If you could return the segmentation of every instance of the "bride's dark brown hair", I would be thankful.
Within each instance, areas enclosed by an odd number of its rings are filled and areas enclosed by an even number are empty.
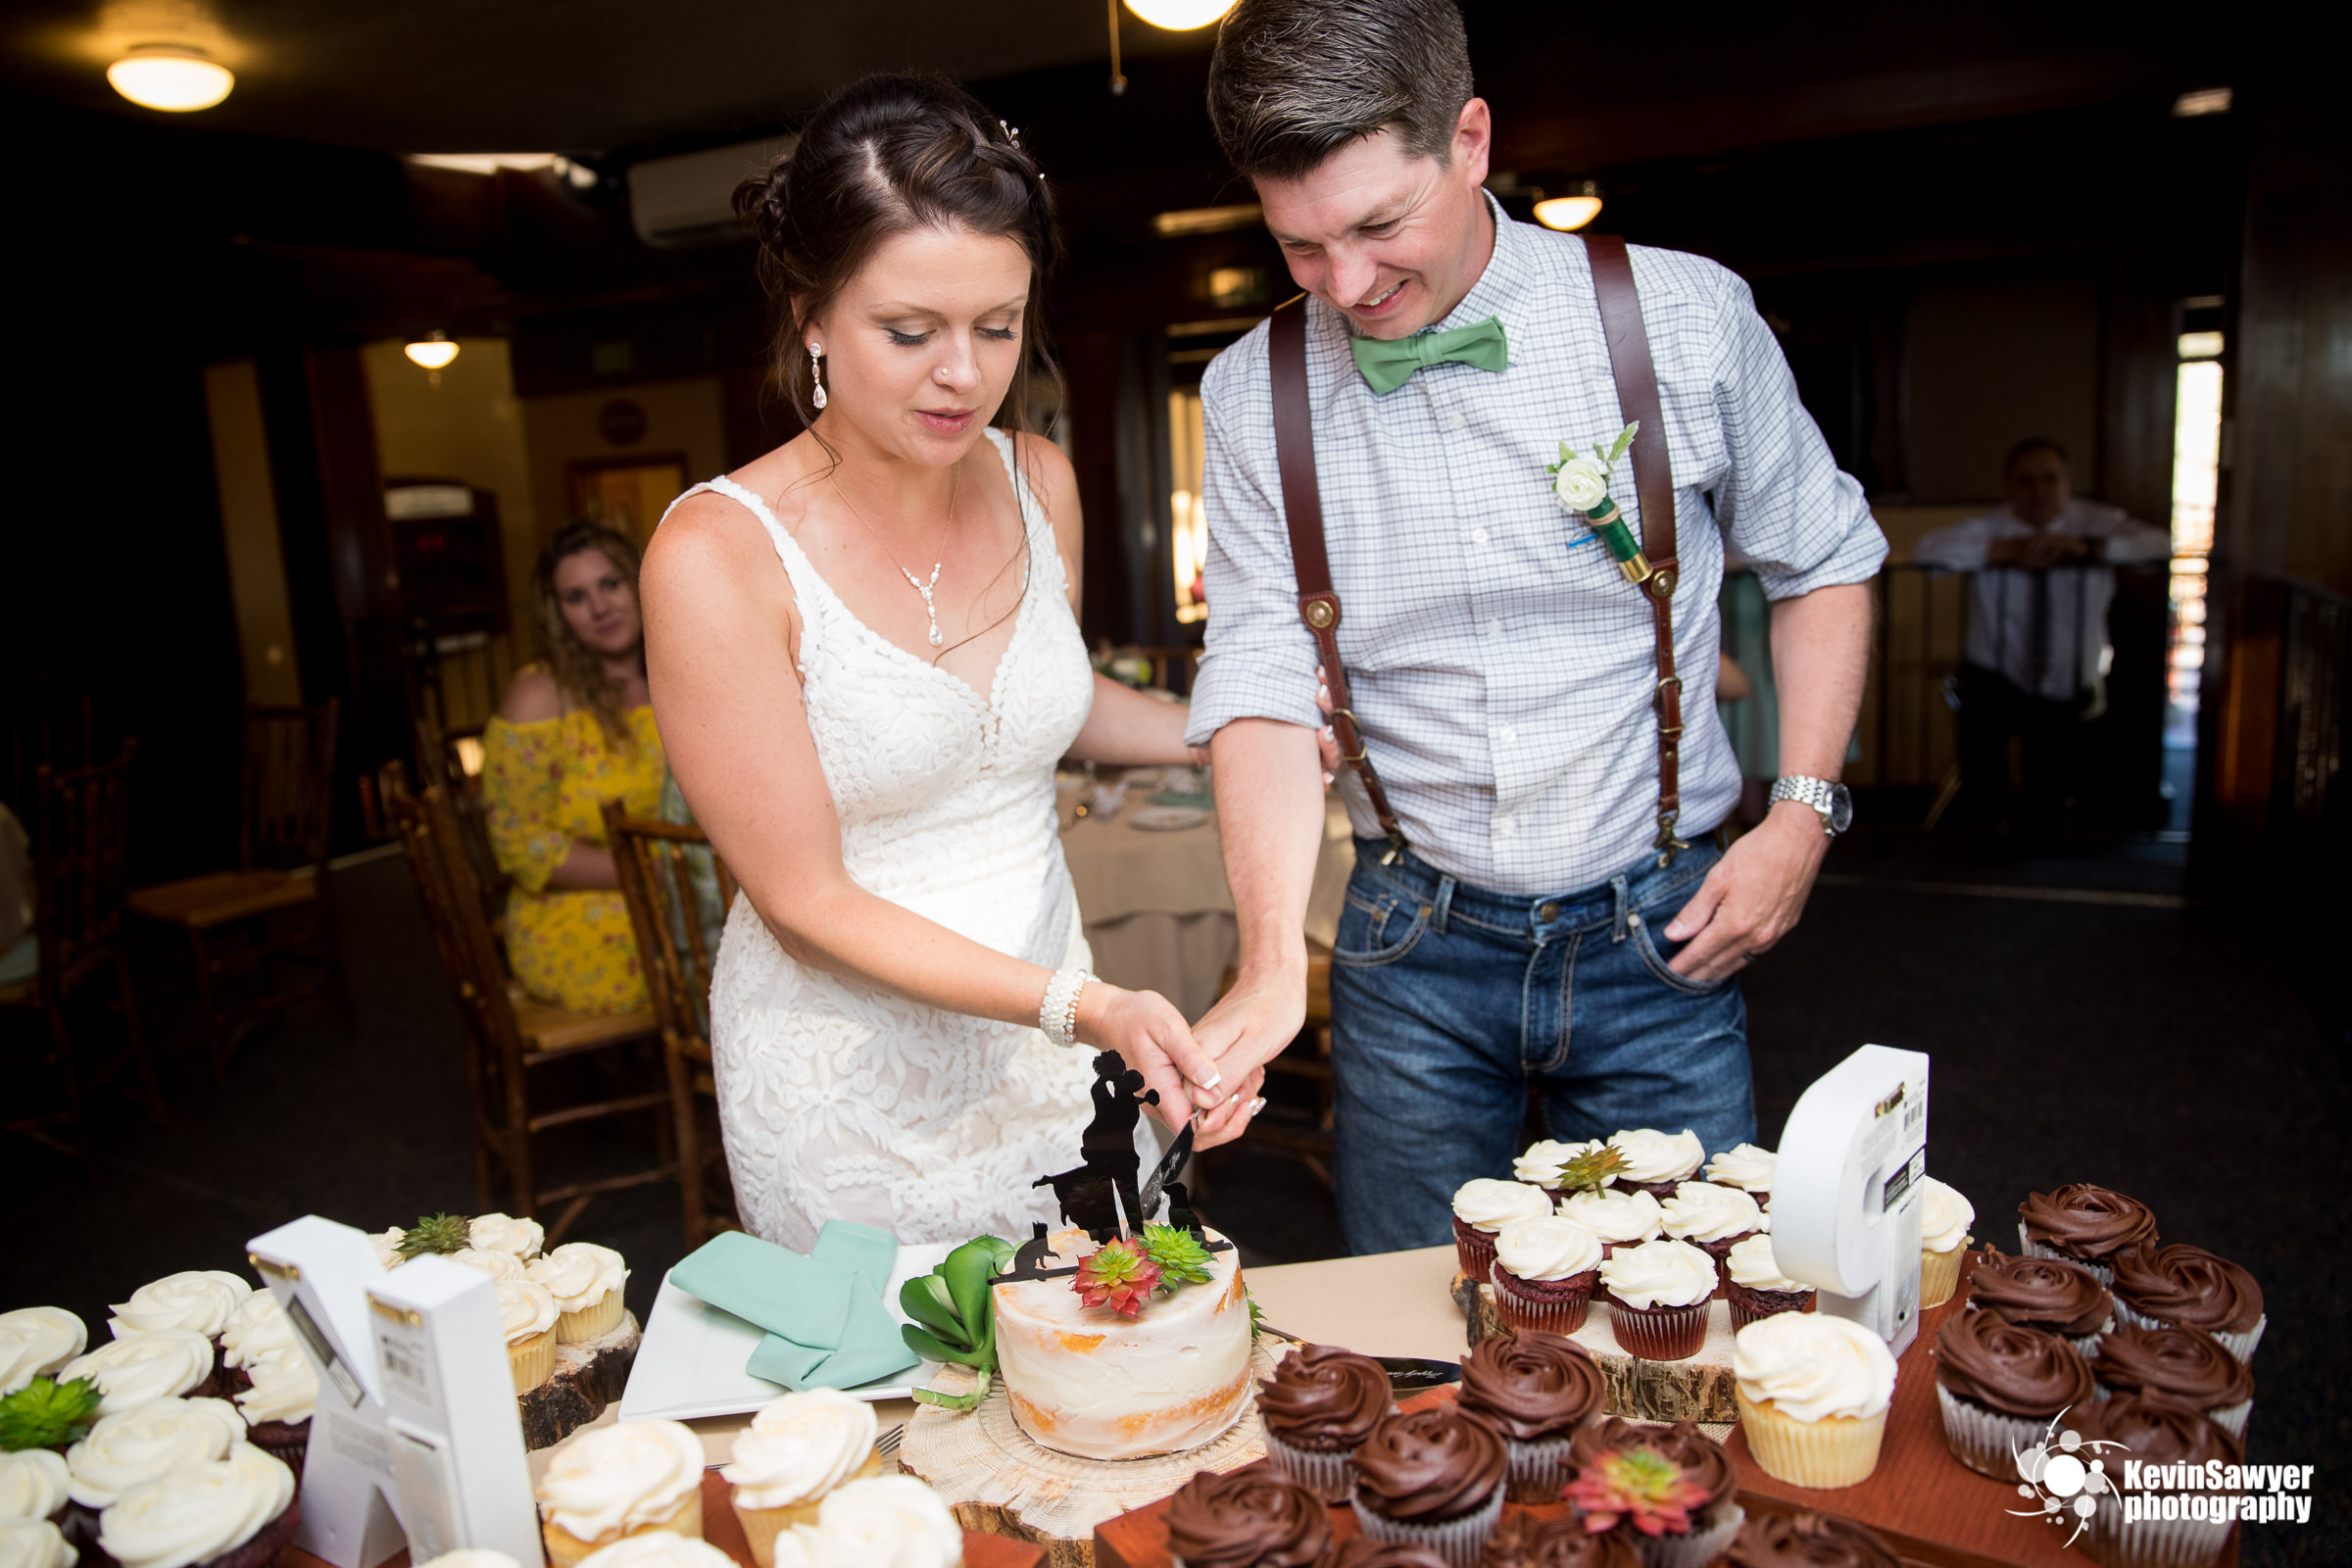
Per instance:
[[[884,240],[913,228],[959,226],[979,236],[1011,238],[1028,256],[1032,270],[1018,362],[1003,408],[992,422],[1016,431],[1027,429],[1033,389],[1056,389],[1056,371],[1043,344],[1042,304],[1045,283],[1061,259],[1053,193],[1017,135],[962,88],[935,74],[871,74],[836,93],[808,121],[792,153],[735,191],[735,209],[759,241],[759,267],[772,314],[771,381],[806,425],[814,420],[813,376],[804,334],[808,321],[823,314]]]

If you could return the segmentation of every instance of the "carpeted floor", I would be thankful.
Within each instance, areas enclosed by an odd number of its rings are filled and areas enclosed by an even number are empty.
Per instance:
[[[2346,1292],[2345,1221],[2284,1179],[2324,1174],[2352,1105],[2344,1047],[2304,999],[2312,980],[2274,958],[2273,911],[2179,908],[2177,855],[2162,847],[2002,863],[1856,842],[1841,844],[1801,926],[1746,978],[1760,1129],[1771,1143],[1802,1087],[1865,1041],[1932,1054],[1931,1167],[1975,1201],[1980,1237],[2014,1246],[2010,1214],[2027,1192],[2077,1179],[2130,1191],[2156,1210],[2166,1239],[2203,1244],[2245,1264],[2265,1286],[2273,1321],[2255,1364],[2259,1386],[2250,1458],[2320,1465],[2313,1524],[2250,1530],[2242,1561],[2252,1565],[2352,1561],[2352,1502],[2334,1491],[2329,1462],[2352,1424],[2337,1385],[2352,1365],[2331,1324]],[[150,1003],[172,1114],[153,1128],[121,1101],[100,1099],[96,1153],[86,1169],[24,1140],[0,1139],[0,1182],[10,1197],[0,1267],[0,1308],[41,1302],[74,1309],[102,1335],[107,1305],[148,1278],[182,1267],[241,1268],[246,1239],[304,1211],[373,1228],[474,1202],[456,1016],[401,860],[392,856],[338,872],[344,940],[358,1005],[354,1028],[341,1031],[323,1011],[299,1011],[250,1039],[219,1086],[203,1064],[185,1004],[158,992]],[[1303,1163],[1246,1144],[1211,1160],[1205,1209],[1258,1261],[1303,1260],[1337,1250],[1328,1194]],[[630,1304],[641,1314],[683,1243],[673,1190],[662,1186],[598,1199],[572,1234],[619,1248],[631,1260]],[[641,1139],[623,1130],[550,1151],[583,1170],[651,1157],[651,1121]],[[10,1112],[39,1086],[11,1066]]]

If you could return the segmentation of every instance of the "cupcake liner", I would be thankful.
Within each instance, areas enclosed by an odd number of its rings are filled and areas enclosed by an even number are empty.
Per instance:
[[[1491,1276],[1499,1318],[1506,1328],[1546,1332],[1564,1336],[1571,1336],[1584,1325],[1590,1314],[1591,1291],[1563,1299],[1546,1299],[1523,1296],[1512,1290],[1504,1273],[1498,1269]]]
[[[555,1329],[551,1328],[518,1343],[510,1343],[507,1348],[514,1390],[518,1396],[530,1393],[545,1383],[553,1376],[558,1339]]]
[[[1956,1294],[1961,1270],[1961,1260],[1967,1249],[1965,1244],[1945,1252],[1923,1249],[1920,1306],[1922,1310],[1945,1304]]]
[[[200,1568],[268,1568],[278,1562],[292,1543],[300,1524],[300,1502],[296,1500],[243,1543],[204,1562]]]
[[[2025,1222],[2019,1224],[2020,1250],[2022,1255],[2076,1264],[2091,1273],[2102,1286],[2112,1287],[2115,1275],[2112,1265],[2095,1259],[2074,1255],[2049,1243],[2030,1239]]]
[[[564,1344],[586,1343],[610,1335],[618,1325],[624,1309],[623,1292],[615,1286],[600,1301],[579,1310],[561,1312],[557,1326],[558,1341]]]
[[[2229,1539],[2232,1522],[2195,1519],[2124,1521],[2120,1496],[2101,1498],[2083,1542],[2090,1556],[2106,1568],[2205,1568],[2217,1558]]]
[[[1467,1225],[1457,1218],[1452,1222],[1459,1265],[1464,1274],[1481,1283],[1490,1283],[1490,1270],[1494,1258],[1494,1236]]]
[[[1884,1409],[1869,1417],[1831,1417],[1815,1422],[1800,1421],[1767,1404],[1757,1405],[1742,1391],[1736,1394],[1740,1428],[1745,1434],[1751,1455],[1769,1477],[1802,1488],[1828,1490],[1857,1485],[1872,1475],[1880,1456],[1887,1415]]]
[[[736,1503],[734,1510],[758,1568],[774,1568],[776,1541],[782,1533],[795,1526],[815,1524],[821,1501],[816,1500],[775,1508],[747,1508]]]
[[[1508,1468],[1508,1500],[1523,1503],[1556,1503],[1575,1473],[1569,1459],[1573,1437],[1562,1437],[1525,1441],[1505,1438]]]
[[[1356,1485],[1352,1451],[1327,1452],[1299,1448],[1283,1441],[1268,1428],[1261,1431],[1266,1449],[1276,1468],[1293,1482],[1312,1493],[1328,1505],[1348,1503]]]
[[[1646,1568],[1708,1568],[1728,1551],[1745,1517],[1743,1508],[1728,1498],[1713,1509],[1704,1511],[1694,1530],[1686,1535],[1649,1537],[1621,1527],[1619,1532],[1632,1543]]]
[[[2050,1430],[2050,1417],[2025,1417],[1989,1410],[1959,1398],[1938,1383],[1936,1391],[1948,1448],[1964,1465],[1990,1479],[2014,1486],[2020,1479],[2016,1454],[2043,1440]]]
[[[1816,1310],[1816,1302],[1810,1301],[1799,1304],[1760,1307],[1743,1300],[1737,1294],[1730,1294],[1727,1286],[1727,1301],[1729,1306],[1731,1325],[1734,1333],[1763,1318],[1788,1312],[1806,1313]],[[1768,1293],[1776,1295],[1788,1293]]]
[[[2230,1351],[2241,1364],[2249,1364],[2253,1352],[2267,1330],[2268,1319],[2266,1311],[2250,1331],[2205,1330]],[[2127,1326],[2144,1329],[2159,1329],[2180,1326],[2179,1320],[2157,1318],[2136,1309],[2119,1296],[2114,1298],[2115,1320]]]
[[[298,1423],[265,1422],[249,1427],[245,1440],[285,1463],[294,1472],[298,1485],[303,1475],[311,1427],[309,1420]]]
[[[1635,1308],[1610,1299],[1610,1325],[1620,1348],[1630,1354],[1646,1360],[1669,1361],[1686,1359],[1695,1354],[1704,1343],[1710,1302],[1706,1299],[1689,1306]]]
[[[1414,1545],[1430,1551],[1454,1568],[1478,1568],[1487,1538],[1501,1515],[1505,1489],[1497,1487],[1484,1505],[1469,1513],[1447,1521],[1427,1524],[1393,1520],[1366,1506],[1359,1496],[1350,1504],[1361,1531],[1375,1541]]]

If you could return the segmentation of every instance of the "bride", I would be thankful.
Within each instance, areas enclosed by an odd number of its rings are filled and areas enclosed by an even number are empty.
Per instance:
[[[931,78],[874,75],[840,92],[808,122],[793,155],[738,191],[775,312],[777,377],[808,428],[782,447],[679,498],[645,555],[641,589],[653,704],[671,765],[700,821],[742,885],[719,954],[710,1006],[718,1104],[739,1212],[755,1235],[805,1251],[831,1216],[880,1225],[906,1243],[1019,1235],[1056,1210],[1036,1177],[1071,1163],[1090,1113],[1093,1052],[1114,1050],[1155,1089],[1171,1127],[1197,1114],[1200,1148],[1240,1135],[1263,1077],[1226,1083],[1168,1001],[1093,979],[1057,834],[1052,769],[1062,755],[1117,763],[1183,763],[1184,710],[1093,675],[1075,616],[1082,533],[1073,470],[1054,444],[1020,430],[1033,386],[1052,373],[1037,343],[1037,304],[1059,246],[1049,190],[1017,137],[958,87]]]

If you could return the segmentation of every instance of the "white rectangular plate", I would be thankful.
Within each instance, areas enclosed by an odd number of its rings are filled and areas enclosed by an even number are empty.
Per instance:
[[[619,1418],[682,1420],[756,1411],[788,1391],[743,1370],[766,1331],[714,1307],[675,1286],[665,1274],[651,1312],[620,1405]],[[891,1276],[882,1293],[884,1304],[898,1323],[910,1322],[898,1308],[901,1286],[943,1262],[955,1244],[901,1245]],[[940,1363],[926,1360],[914,1368],[846,1391],[856,1397],[875,1400],[907,1396],[939,1371]]]

